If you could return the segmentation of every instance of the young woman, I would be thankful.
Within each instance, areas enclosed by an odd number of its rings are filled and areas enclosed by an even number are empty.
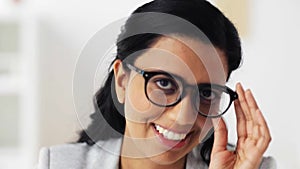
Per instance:
[[[233,71],[240,67],[241,57],[241,47],[238,34],[233,24],[216,8],[206,1],[202,0],[155,0],[136,9],[128,19],[117,40],[117,53],[112,65],[112,70],[109,74],[103,87],[95,94],[95,113],[91,116],[92,122],[86,130],[82,131],[78,143],[46,148],[41,151],[39,169],[73,168],[138,169],[190,169],[194,168],[201,169],[240,169],[275,168],[275,162],[271,157],[265,158],[263,155],[271,140],[270,132],[262,114],[250,90],[245,91],[239,82],[236,86],[236,92],[225,85]],[[238,140],[235,146],[229,146],[227,142],[227,129],[222,117],[233,102],[237,120],[237,130]]]

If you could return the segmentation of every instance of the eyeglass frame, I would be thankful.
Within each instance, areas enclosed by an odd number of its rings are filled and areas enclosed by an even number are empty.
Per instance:
[[[208,86],[221,89],[222,91],[227,93],[228,94],[229,94],[230,99],[229,103],[227,107],[221,114],[215,115],[208,115],[204,113],[203,113],[199,110],[197,110],[198,114],[204,117],[209,118],[216,118],[220,117],[226,113],[232,104],[233,101],[237,99],[238,99],[238,94],[230,88],[228,86],[224,86],[216,84],[207,83],[203,83],[195,85],[191,85],[186,83],[182,78],[175,75],[171,75],[171,74],[164,71],[147,71],[140,69],[136,67],[131,64],[124,62],[126,67],[134,71],[143,76],[144,80],[145,80],[144,87],[144,92],[148,100],[153,104],[160,107],[171,107],[177,105],[185,96],[184,90],[181,91],[183,92],[180,92],[179,96],[175,102],[170,104],[163,105],[156,103],[149,98],[147,90],[147,84],[150,79],[154,76],[159,74],[164,75],[165,75],[174,79],[173,76],[177,78],[182,82],[183,86],[188,86],[192,87],[197,86],[198,89],[200,89]]]

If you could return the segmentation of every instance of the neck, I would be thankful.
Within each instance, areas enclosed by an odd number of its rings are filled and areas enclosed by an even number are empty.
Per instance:
[[[140,168],[147,169],[184,169],[185,167],[185,158],[182,159],[174,163],[165,165],[163,164],[159,164],[148,158],[133,158],[123,157],[124,156],[120,157],[120,169],[142,169]]]
[[[172,158],[172,154],[165,154],[163,153],[159,155],[155,156],[143,156],[143,154],[140,149],[131,139],[128,139],[124,138],[121,149],[121,155],[119,164],[119,168],[122,169],[174,169],[183,169],[185,168],[186,156],[183,157],[177,160],[174,160],[177,158]],[[147,152],[149,152],[150,151],[145,149],[147,148],[143,149]],[[147,146],[151,149],[154,149],[150,147],[152,146]],[[176,161],[168,161],[171,160],[171,159]]]

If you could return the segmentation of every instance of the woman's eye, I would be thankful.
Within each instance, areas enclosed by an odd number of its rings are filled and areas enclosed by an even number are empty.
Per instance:
[[[159,79],[161,80],[157,80],[156,83],[158,87],[162,89],[167,90],[174,88],[173,84],[170,80],[166,79]]]
[[[216,94],[216,93],[209,89],[204,89],[206,90],[202,90],[200,93],[200,97],[203,99],[211,101],[213,100],[217,97]]]

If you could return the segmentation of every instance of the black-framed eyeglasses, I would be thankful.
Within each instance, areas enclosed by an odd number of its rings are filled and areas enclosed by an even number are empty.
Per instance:
[[[234,100],[238,98],[238,94],[234,91],[228,87],[216,84],[204,83],[205,84],[192,85],[188,84],[181,78],[175,75],[162,71],[146,71],[138,68],[130,64],[126,63],[125,64],[129,69],[134,71],[143,76],[145,80],[144,91],[146,96],[149,101],[155,105],[162,107],[167,107],[174,106],[180,102],[182,98],[186,97],[186,88],[193,88],[192,96],[195,101],[193,105],[200,115],[210,118],[214,118],[219,117],[226,113]]]

